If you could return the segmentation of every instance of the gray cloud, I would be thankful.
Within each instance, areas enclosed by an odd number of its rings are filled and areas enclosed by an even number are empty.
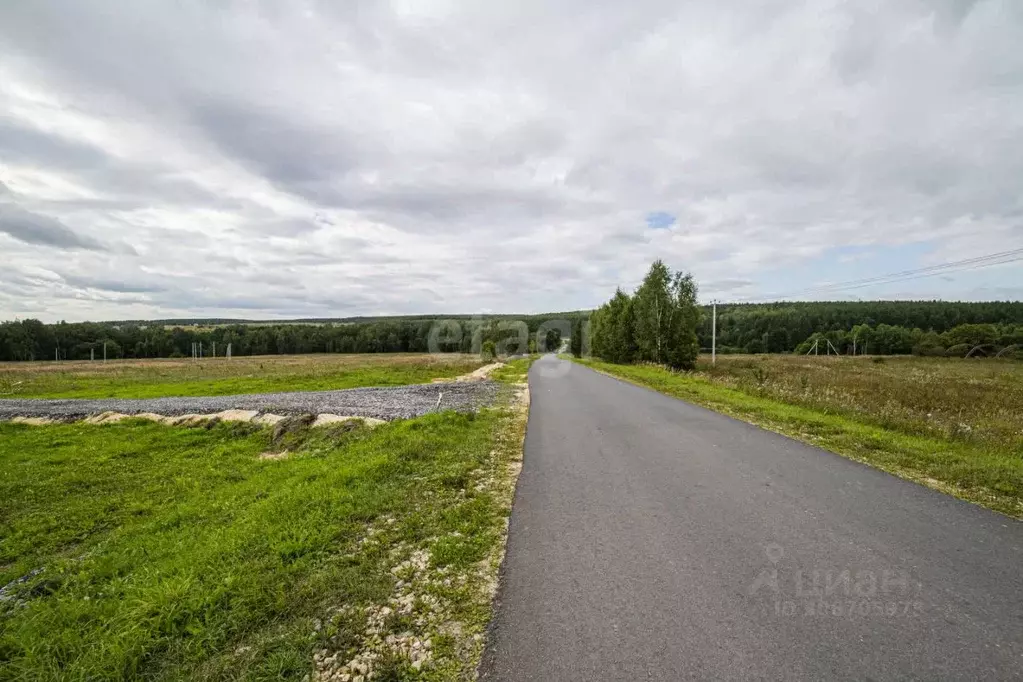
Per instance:
[[[53,135],[27,125],[21,125],[12,121],[0,119],[0,154],[9,163],[55,162],[67,168],[76,170],[89,169],[107,165],[108,157],[103,151],[91,145]]]
[[[319,126],[300,118],[289,118],[288,112],[251,106],[236,102],[210,100],[198,103],[193,112],[196,123],[222,152],[249,167],[252,171],[285,188],[316,188],[337,179],[362,166],[357,132],[343,130],[343,119],[334,123],[339,129],[329,126]]]
[[[160,285],[141,283],[115,279],[108,279],[70,274],[64,274],[62,278],[69,286],[91,289],[95,289],[120,293],[149,293],[165,291],[165,287]]]
[[[55,218],[31,212],[9,203],[0,203],[0,233],[4,233],[13,238],[28,244],[34,244],[65,249],[107,250],[106,246],[92,238],[75,232]]]
[[[43,300],[49,317],[197,314],[308,315],[565,309],[596,304],[618,284],[633,285],[654,257],[694,271],[707,298],[795,290],[838,267],[843,280],[872,275],[871,262],[891,262],[894,270],[1023,246],[1023,197],[1016,186],[1023,171],[1023,4],[1009,0],[908,0],[865,9],[854,3],[636,2],[397,3],[383,2],[138,3],[42,1],[0,4],[0,195],[17,196],[21,242],[4,255],[27,271],[49,267],[42,245],[78,248],[56,278],[29,278],[0,303],[0,318]],[[1005,289],[1018,273],[1009,268],[965,274],[952,283],[921,279],[914,296],[975,296]],[[839,261],[840,246],[869,247],[877,258]],[[678,218],[668,229],[649,230],[645,219],[654,211]],[[896,262],[910,244],[920,262]],[[881,289],[863,295],[902,295],[905,291]]]

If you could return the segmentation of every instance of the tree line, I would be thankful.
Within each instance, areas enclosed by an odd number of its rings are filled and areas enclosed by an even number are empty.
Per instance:
[[[826,335],[837,345],[852,347],[852,339],[859,335],[871,354],[911,353],[915,346],[926,347],[941,345],[945,348],[962,343],[990,343],[998,340],[999,334],[1006,347],[1014,336],[1007,328],[1023,324],[1023,302],[874,301],[851,302],[791,302],[756,304],[729,304],[717,306],[717,349],[724,353],[780,353],[798,351],[805,347],[804,343]],[[710,308],[705,306],[698,333],[701,347],[707,349],[711,347],[711,323]],[[988,329],[978,334],[978,330],[965,325],[992,325],[1003,330]],[[950,336],[942,336],[958,327],[964,328]],[[866,332],[864,325],[875,331]],[[906,331],[894,331],[893,326]]]
[[[1012,346],[1023,346],[1023,325],[1001,324],[963,324],[941,333],[934,331],[883,324],[873,326],[864,324],[855,326],[849,330],[835,330],[813,334],[795,348],[795,353],[809,353],[817,343],[817,352],[822,354],[829,351],[841,354],[855,354],[889,355],[910,354],[928,356],[962,357],[972,351],[975,355],[990,356],[1004,350],[1003,357],[1023,356],[1023,347],[1019,353],[1013,351]]]
[[[562,324],[552,324],[548,315],[487,318],[391,318],[384,321],[355,322],[201,325],[169,325],[141,322],[45,324],[35,319],[0,323],[0,361],[63,360],[86,360],[105,356],[112,359],[172,358],[191,357],[193,343],[202,345],[204,356],[224,355],[229,345],[233,356],[312,353],[481,352],[483,343],[490,341],[501,355],[507,355],[557,349],[574,316],[579,318],[583,313],[560,313]]]
[[[978,355],[994,355],[1005,348],[1004,356],[1013,355],[1012,346],[1023,345],[1023,302],[867,301],[849,302],[787,302],[756,304],[726,304],[717,306],[717,350],[721,353],[806,353],[817,343],[819,353],[829,352],[884,355],[899,354],[962,357],[972,350]],[[639,288],[631,295],[618,288],[613,297],[593,313],[590,319],[589,353],[612,362],[648,361],[685,369],[695,365],[695,346],[709,352],[712,344],[712,306],[695,306],[696,286],[691,276],[673,272],[657,260]],[[577,355],[584,354],[585,326],[580,318],[572,332],[571,351]],[[674,317],[665,313],[674,310],[679,311]],[[695,340],[689,335],[695,325]]]
[[[572,352],[583,354],[583,341],[590,341],[587,351],[614,361],[649,361],[683,367],[692,363],[699,348],[709,351],[711,344],[711,307],[695,305],[696,286],[691,277],[672,272],[661,263],[655,263],[643,284],[633,295],[620,291],[597,310],[526,316],[499,315],[486,318],[423,316],[294,323],[227,323],[213,320],[45,324],[35,319],[0,323],[0,361],[102,358],[104,343],[109,358],[147,358],[190,357],[192,343],[202,343],[205,355],[223,354],[230,343],[234,355],[318,353],[443,352],[479,352],[484,341],[492,341],[498,355],[557,349],[562,336],[571,336]],[[961,356],[975,346],[984,345],[981,354],[1023,343],[1023,302],[866,301],[862,302],[801,302],[718,305],[717,350],[722,353],[805,353],[817,339],[827,339],[840,353],[902,354]]]

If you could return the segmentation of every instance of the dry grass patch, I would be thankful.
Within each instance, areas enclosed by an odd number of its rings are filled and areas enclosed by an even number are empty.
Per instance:
[[[884,427],[911,433],[980,444],[1023,453],[1023,363],[1009,360],[897,357],[766,356],[719,356],[715,367],[702,358],[694,376],[704,378],[716,384],[818,410],[848,415]]]

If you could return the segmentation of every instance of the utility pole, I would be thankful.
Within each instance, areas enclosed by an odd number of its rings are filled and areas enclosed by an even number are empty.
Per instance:
[[[104,342],[103,347],[103,360],[105,364],[107,360],[107,344],[108,343]]]
[[[712,301],[712,365],[716,365],[716,301]]]
[[[94,361],[95,360],[95,356],[94,347],[90,347],[90,361]]]

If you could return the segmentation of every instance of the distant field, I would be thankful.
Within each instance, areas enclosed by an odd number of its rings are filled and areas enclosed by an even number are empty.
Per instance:
[[[1006,360],[899,357],[833,357],[722,355],[714,367],[704,355],[693,374],[675,373],[653,366],[620,366],[587,359],[584,363],[597,369],[816,444],[833,451],[1019,517],[1023,517],[1023,363]]]
[[[436,378],[450,378],[470,372],[483,364],[478,356],[455,354],[355,354],[284,355],[205,359],[198,361],[179,359],[23,363],[0,363],[0,398],[145,398],[171,396],[210,396],[265,392],[323,390],[427,383]]]

